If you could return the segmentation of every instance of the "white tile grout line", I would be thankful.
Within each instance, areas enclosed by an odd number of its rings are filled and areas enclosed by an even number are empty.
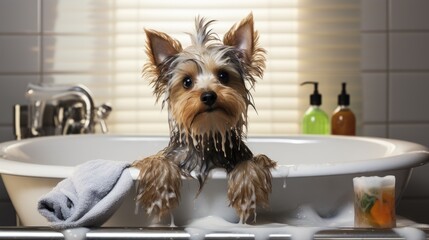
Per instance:
[[[39,52],[40,50],[39,59],[39,83],[41,83],[43,82],[44,72],[44,62],[43,64],[44,58],[44,52],[43,48],[44,43],[43,32],[43,1],[45,0],[39,0],[38,4],[39,18],[38,17],[39,25],[39,41],[40,47]]]
[[[390,59],[389,61],[390,53],[390,9],[391,5],[389,4],[391,0],[387,0],[386,3],[386,55],[386,84],[386,133],[386,137],[390,137],[390,121],[389,117],[390,111],[389,106],[390,108],[390,101],[389,103],[390,97]]]

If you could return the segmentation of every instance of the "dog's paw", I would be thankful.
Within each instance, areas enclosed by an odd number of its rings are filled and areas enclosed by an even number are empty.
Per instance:
[[[277,165],[278,164],[274,161],[270,159],[270,158],[263,154],[257,154],[259,155],[255,155],[252,160],[253,161],[258,165],[264,168],[266,168],[271,169],[276,167]]]
[[[171,210],[178,206],[180,198],[181,176],[180,171],[177,165],[167,159],[162,154],[158,154],[133,163],[133,167],[139,168],[140,172],[137,184],[137,194],[136,198],[137,204],[146,209],[147,213],[156,217],[160,220],[164,216],[171,212]]]
[[[256,207],[258,206],[267,207],[269,202],[269,196],[272,187],[271,180],[271,175],[270,168],[264,166],[264,165],[254,161],[243,161],[236,166],[228,175],[228,197],[230,204],[236,211],[240,218],[240,223],[246,223],[252,215],[255,222],[256,220]]]

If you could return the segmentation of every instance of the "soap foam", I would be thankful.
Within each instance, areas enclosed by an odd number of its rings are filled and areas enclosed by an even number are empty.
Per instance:
[[[398,235],[408,240],[425,240],[426,238],[425,233],[421,230],[414,227],[405,227],[401,228],[397,228],[393,229]]]
[[[391,175],[387,175],[389,176],[381,177],[376,176],[366,177],[356,177],[353,179],[353,183],[355,188],[390,188],[395,186],[395,176]]]
[[[321,230],[330,229],[341,226],[353,227],[353,207],[351,204],[344,207],[332,218],[322,218],[314,209],[309,206],[299,206],[296,211],[285,215],[285,217],[275,217],[273,218],[265,216],[258,218],[258,223],[252,225],[237,223],[231,223],[219,217],[211,216],[197,219],[188,224],[185,229],[190,235],[192,240],[197,240],[204,239],[204,236],[215,233],[224,233],[226,228],[229,233],[240,234],[245,234],[245,233],[253,235],[256,240],[261,240],[276,236],[288,237],[292,239],[312,239],[315,233]]]
[[[267,239],[271,236],[285,236],[292,237],[292,239],[311,239],[315,232],[319,231],[321,229],[316,227],[302,229],[303,228],[276,223],[262,224],[258,225],[237,224],[228,222],[219,217],[210,216],[204,218],[198,219],[189,224],[185,229],[190,235],[190,239],[195,240],[202,240],[207,236],[214,233],[225,233],[225,228],[230,233],[238,234],[239,235],[244,234],[253,235],[256,240],[262,240]]]
[[[324,218],[318,215],[316,211],[310,206],[300,206],[293,212],[279,218],[259,218],[258,223],[250,225],[230,222],[220,217],[214,216],[208,216],[194,220],[185,226],[185,230],[190,236],[190,240],[202,240],[211,235],[231,237],[231,235],[239,237],[252,238],[259,240],[263,240],[271,238],[279,237],[288,238],[294,240],[311,240],[317,232],[324,230],[334,230],[338,228],[349,228],[353,226],[353,204],[347,204],[339,209],[339,211],[333,216],[328,218]],[[429,228],[429,225],[423,224],[417,224],[412,221],[407,219],[400,218],[396,221],[398,227],[393,229],[396,234],[408,240],[416,240],[425,239],[425,233],[417,228]],[[86,235],[91,229],[85,228],[76,228],[62,231],[65,240],[86,240]],[[164,225],[156,225],[158,227]],[[171,225],[168,227],[175,227]]]
[[[350,203],[341,207],[336,214],[328,218],[323,218],[310,206],[304,205],[299,207],[293,212],[282,217],[272,218],[259,218],[258,223],[250,225],[246,224],[234,223],[229,222],[219,217],[210,216],[194,220],[187,225],[185,229],[190,235],[190,239],[195,240],[203,239],[212,234],[224,234],[231,237],[228,233],[232,233],[236,236],[241,236],[244,234],[251,234],[246,237],[253,237],[257,240],[264,240],[273,237],[280,237],[289,238],[293,240],[301,240],[312,239],[317,232],[324,230],[334,230],[340,228],[353,228],[354,224],[354,211],[353,204]],[[408,219],[399,218],[397,221],[397,228],[392,229],[398,235],[407,239],[414,240],[425,239],[425,233],[417,228],[429,227],[428,225],[419,225]]]
[[[64,234],[64,239],[67,240],[84,240],[86,239],[86,235],[90,230],[89,228],[85,228],[84,227],[80,228],[69,229],[62,231],[63,236]]]

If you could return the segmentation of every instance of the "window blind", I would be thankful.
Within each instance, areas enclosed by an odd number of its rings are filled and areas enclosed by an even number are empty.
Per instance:
[[[156,103],[147,79],[142,78],[142,68],[146,61],[144,28],[153,29],[164,32],[179,40],[184,47],[190,44],[190,39],[187,33],[194,31],[194,20],[197,15],[216,20],[212,27],[220,38],[234,24],[252,12],[255,20],[255,28],[260,33],[260,45],[267,50],[267,66],[264,77],[256,85],[253,95],[257,112],[249,107],[249,124],[248,135],[274,135],[295,134],[300,132],[300,120],[305,109],[308,105],[308,99],[311,89],[298,86],[303,81],[319,81],[324,100],[323,107],[328,113],[334,109],[342,81],[346,81],[352,97],[353,109],[359,117],[360,112],[359,53],[359,1],[327,0],[272,0],[238,1],[224,0],[212,1],[190,0],[177,1],[173,0],[152,1],[118,0],[109,0],[102,6],[92,7],[95,13],[88,15],[104,28],[103,33],[96,36],[100,41],[92,44],[97,53],[88,60],[95,65],[103,63],[107,70],[101,74],[83,71],[83,83],[93,91],[97,104],[101,101],[109,101],[114,109],[108,120],[110,132],[122,134],[168,135],[167,109],[161,110],[161,103]],[[64,64],[69,56],[71,60],[79,59],[79,55],[70,53],[70,49],[59,48],[52,58],[53,64],[60,60]],[[63,77],[55,78],[54,82],[66,82],[79,81],[68,77],[64,72]],[[56,45],[61,45],[61,39],[57,39]],[[80,11],[76,7],[69,11]]]

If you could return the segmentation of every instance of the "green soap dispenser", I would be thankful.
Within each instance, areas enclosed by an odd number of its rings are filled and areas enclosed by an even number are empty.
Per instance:
[[[303,117],[302,124],[302,134],[330,134],[330,124],[329,117],[320,107],[322,103],[322,95],[318,91],[318,82],[307,81],[302,83],[301,85],[314,84],[314,92],[310,96],[310,107],[306,111]]]

